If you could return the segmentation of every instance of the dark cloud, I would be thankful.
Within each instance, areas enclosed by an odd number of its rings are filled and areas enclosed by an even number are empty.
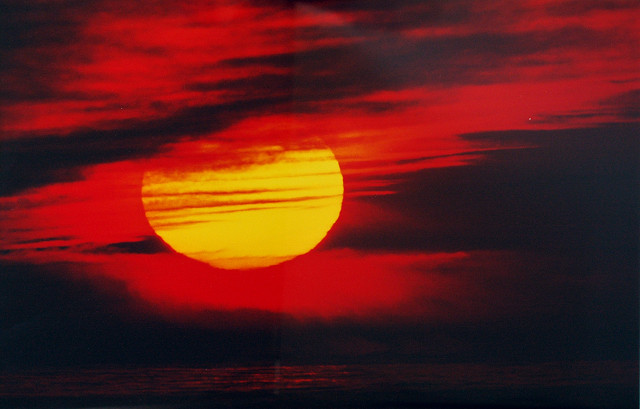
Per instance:
[[[373,114],[389,112],[398,112],[406,108],[417,106],[420,102],[416,101],[405,101],[393,102],[371,101],[360,101],[358,102],[352,102],[340,104],[343,109],[347,110],[363,112],[370,114]]]
[[[90,251],[90,252],[98,254],[113,254],[117,253],[140,254],[152,254],[172,252],[171,248],[158,237],[154,236],[149,236],[137,241],[112,243],[107,245],[98,247]]]
[[[0,45],[4,50],[22,48],[30,46],[47,46],[68,44],[69,40],[78,34],[78,30],[83,21],[82,16],[98,3],[94,1],[77,1],[73,0],[49,2],[43,1],[26,2],[13,0],[2,1],[0,17],[2,38]]]
[[[67,46],[76,38],[81,27],[80,10],[76,9],[78,15],[74,17],[67,4],[60,2],[27,2],[7,1],[0,6],[0,56],[3,62],[0,68],[0,80],[3,86],[2,100],[18,100],[36,98],[47,98],[55,93],[49,80],[62,74],[63,70],[59,64],[63,58],[72,57]]]
[[[639,6],[637,1],[631,0],[572,0],[568,1],[554,3],[550,3],[546,8],[547,14],[554,16],[572,16],[583,15],[588,13],[621,10],[637,9]]]
[[[17,241],[16,244],[30,244],[43,243],[61,241],[65,241],[72,240],[76,237],[70,236],[58,236],[54,237],[48,237],[33,239]]]
[[[5,255],[24,255],[25,253],[32,252],[58,251],[65,251],[71,249],[71,246],[48,246],[44,247],[39,247],[29,248],[28,250],[22,249],[4,249],[0,250],[0,254]]]
[[[67,68],[70,61],[78,61],[83,58],[81,53],[72,46],[80,36],[84,22],[84,18],[98,2],[62,1],[47,2],[41,1],[27,2],[8,0],[0,4],[0,67],[0,82],[2,89],[0,96],[0,103],[9,103],[33,100],[45,100],[53,98],[69,98],[90,99],[91,96],[76,92],[62,92],[57,88],[59,78],[75,74]]]
[[[463,1],[450,1],[446,2],[417,0],[389,1],[380,0],[352,1],[335,1],[331,0],[321,1],[305,1],[296,3],[307,13],[351,13],[350,22],[361,28],[374,31],[394,31],[411,29],[416,27],[454,25],[470,22],[473,15],[468,4]]]
[[[347,11],[386,11],[396,9],[400,9],[421,4],[436,3],[432,1],[416,0],[403,0],[391,3],[383,0],[350,0],[346,1],[332,0],[305,0],[301,1],[295,1],[296,4],[303,6],[310,6],[334,10]]]
[[[546,114],[536,115],[532,117],[531,122],[536,124],[559,125],[572,125],[578,122],[586,120],[599,120],[616,114],[610,111],[598,110],[589,110],[587,111],[575,111],[557,114]]]
[[[224,60],[217,64],[217,66],[237,68],[248,67],[267,67],[288,68],[293,66],[295,62],[296,54],[292,52],[290,53],[286,53],[270,55],[235,58]]]
[[[292,53],[226,60],[221,63],[235,68],[244,67],[291,67],[291,74],[265,74],[234,80],[191,84],[189,88],[202,91],[213,90],[224,90],[233,94],[248,95],[285,94],[290,91],[298,109],[309,109],[304,105],[312,105],[316,102],[333,101],[342,109],[340,98],[361,95],[380,90],[395,90],[418,86],[430,85],[439,87],[466,84],[483,84],[518,80],[520,75],[516,71],[505,77],[505,67],[519,67],[539,64],[534,56],[552,50],[607,48],[613,42],[630,43],[620,33],[595,31],[580,27],[569,27],[556,30],[521,33],[478,33],[462,36],[447,36],[410,41],[393,35],[362,33],[355,28],[351,34],[355,39],[362,34],[368,39],[351,44],[346,44]],[[310,37],[316,38],[322,34],[314,33]]]
[[[528,18],[532,6],[528,4],[510,3],[496,7],[490,2],[449,1],[445,2],[434,0],[404,0],[400,1],[366,0],[341,1],[336,0],[309,0],[294,3],[308,12],[323,13],[350,13],[350,23],[369,30],[402,31],[414,28],[435,27],[477,27],[481,30],[489,30],[513,23],[514,20]],[[543,10],[547,15],[555,17],[582,16],[588,13],[614,11],[631,11],[638,8],[638,3],[633,0],[570,0],[550,3],[543,9],[536,6],[539,11]]]
[[[290,96],[292,91],[293,79],[292,75],[264,74],[260,74],[252,77],[230,80],[226,80],[210,83],[195,83],[187,85],[187,89],[197,91],[203,92],[215,90],[223,90],[227,91],[233,95],[238,95],[244,97],[255,95],[265,96],[284,95]]]
[[[614,109],[615,114],[622,119],[640,119],[640,89],[635,89],[621,93],[605,99],[600,102],[601,106],[605,109],[610,108]]]
[[[123,283],[105,278],[84,275],[85,266],[70,264],[31,265],[2,263],[0,278],[0,363],[0,369],[22,368],[71,367],[90,365],[159,365],[186,364],[197,365],[269,361],[275,361],[278,350],[275,341],[276,332],[273,326],[278,321],[273,314],[257,312],[201,312],[200,323],[168,322],[152,313],[153,309],[138,301],[129,293]]]
[[[290,364],[308,364],[401,362],[405,363],[603,361],[631,361],[637,357],[636,332],[638,317],[634,280],[623,274],[606,273],[584,278],[572,276],[569,266],[532,255],[477,253],[467,260],[444,265],[431,274],[453,274],[473,290],[460,292],[461,300],[453,305],[442,304],[451,294],[437,294],[418,302],[447,319],[404,318],[382,315],[368,319],[298,320],[281,314],[251,310],[227,311],[179,311],[169,322],[153,312],[156,308],[143,303],[130,294],[122,282],[85,274],[85,266],[74,264],[29,265],[3,263],[0,284],[0,366],[2,370],[95,365],[156,366],[181,365],[229,365],[283,362]],[[475,308],[460,315],[457,308]],[[460,290],[444,287],[441,292]]]
[[[485,153],[482,158],[469,166],[429,169],[398,176],[395,195],[362,199],[380,207],[406,216],[410,223],[368,221],[366,226],[341,232],[339,224],[331,242],[333,246],[366,249],[445,251],[472,250],[528,250],[581,255],[589,261],[599,257],[623,259],[629,265],[635,265],[638,248],[638,210],[640,206],[638,194],[640,149],[637,140],[638,129],[635,124],[602,126],[595,128],[546,131],[508,131],[467,134],[462,137],[475,143],[507,147],[516,145],[537,146],[529,149],[506,149]],[[347,201],[343,213],[351,212]]]
[[[532,123],[555,124],[570,125],[585,120],[592,120],[600,122],[606,122],[612,120],[618,120],[622,122],[636,120],[640,118],[640,90],[629,90],[601,100],[597,102],[598,109],[578,110],[563,113],[535,115],[532,119]]]
[[[82,130],[73,132],[67,135],[52,135],[29,138],[25,137],[2,142],[0,169],[0,195],[10,195],[25,189],[57,182],[78,180],[82,178],[82,167],[92,165],[149,156],[161,150],[166,144],[186,138],[202,136],[206,134],[224,129],[240,119],[263,110],[275,111],[290,102],[289,97],[266,97],[217,105],[198,106],[182,109],[168,117],[147,121],[135,121],[120,123],[119,128],[106,130]]]

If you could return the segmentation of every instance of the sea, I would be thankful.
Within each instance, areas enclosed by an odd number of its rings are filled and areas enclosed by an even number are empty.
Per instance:
[[[93,409],[194,408],[466,408],[600,408],[613,409],[638,407],[638,362],[601,361],[596,362],[555,362],[513,365],[477,364],[462,363],[450,364],[407,363],[347,365],[283,365],[277,362],[269,365],[222,367],[70,368],[0,371],[0,408],[89,408]]]

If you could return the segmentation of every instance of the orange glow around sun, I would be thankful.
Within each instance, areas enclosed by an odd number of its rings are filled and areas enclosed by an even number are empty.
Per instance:
[[[329,148],[312,148],[286,149],[280,146],[268,146],[239,149],[237,161],[216,158],[217,144],[199,144],[197,155],[199,163],[195,165],[183,160],[174,160],[175,165],[158,167],[145,172],[142,188],[142,198],[147,218],[154,231],[177,252],[219,268],[228,269],[247,269],[275,265],[310,251],[323,239],[338,217],[342,206],[343,180],[339,165]]]

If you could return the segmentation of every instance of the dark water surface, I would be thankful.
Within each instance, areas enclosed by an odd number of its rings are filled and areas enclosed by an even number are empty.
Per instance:
[[[130,408],[225,407],[394,407],[465,407],[469,405],[515,407],[623,408],[637,406],[638,365],[634,362],[605,361],[601,362],[565,362],[523,365],[429,364],[272,366],[220,368],[163,368],[59,369],[0,373],[0,406],[7,407]]]

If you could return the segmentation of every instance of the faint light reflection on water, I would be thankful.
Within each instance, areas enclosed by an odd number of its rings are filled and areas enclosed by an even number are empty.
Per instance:
[[[271,366],[223,368],[190,368],[78,369],[0,373],[0,397],[20,397],[155,396],[186,395],[211,392],[241,392],[270,391],[276,393],[289,390],[324,391],[363,391],[384,388],[411,390],[426,390],[516,387],[520,388],[544,386],[603,384],[623,384],[636,375],[638,365],[628,362],[603,361],[599,362],[550,363],[512,366],[493,366],[473,364],[419,364]]]
[[[213,391],[236,392],[310,388],[319,389],[349,387],[355,386],[351,378],[358,375],[353,369],[347,370],[346,366],[271,366],[228,368],[181,368],[99,369],[79,370],[75,369],[0,374],[0,396],[81,396],[98,395],[102,396],[155,395],[207,392]]]

